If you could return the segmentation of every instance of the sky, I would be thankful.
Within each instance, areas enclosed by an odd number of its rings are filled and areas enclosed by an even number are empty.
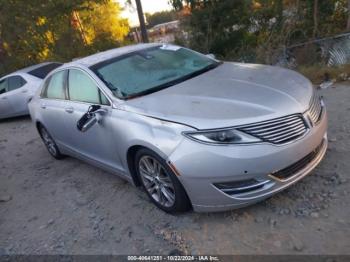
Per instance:
[[[142,5],[144,13],[152,13],[165,10],[169,10],[173,8],[169,5],[168,0],[141,0]],[[135,8],[131,8],[125,7],[125,9],[122,14],[122,16],[129,19],[130,26],[134,26],[139,25],[138,17],[136,9],[136,4],[135,4],[134,0],[132,0],[133,5]],[[125,0],[116,0],[122,5],[120,6],[125,6]]]

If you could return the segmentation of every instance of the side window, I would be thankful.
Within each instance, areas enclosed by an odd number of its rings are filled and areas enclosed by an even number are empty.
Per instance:
[[[47,78],[44,83],[41,90],[40,96],[44,98],[46,97],[46,93],[48,85],[51,79],[51,76]]]
[[[69,69],[68,84],[69,96],[70,100],[74,101],[85,102],[95,104],[101,104],[108,105],[109,103],[107,99],[101,92],[95,83],[86,74],[79,70],[71,69],[70,71]]]
[[[48,83],[47,88],[45,93],[44,91],[44,96],[48,98],[59,99],[65,99],[65,85],[66,71],[59,71],[51,76]]]
[[[0,94],[2,94],[6,92],[7,88],[7,83],[8,85],[7,79],[4,79],[0,81]]]
[[[103,105],[109,105],[110,104],[108,100],[105,95],[103,95],[100,91],[101,103]]]
[[[16,90],[17,89],[23,86],[26,82],[21,76],[12,76],[8,78],[8,91]]]

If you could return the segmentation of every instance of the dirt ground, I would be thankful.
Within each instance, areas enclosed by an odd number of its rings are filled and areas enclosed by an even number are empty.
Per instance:
[[[187,254],[350,254],[350,184],[349,180],[350,156],[350,85],[340,84],[335,87],[320,91],[324,96],[329,115],[329,148],[325,158],[315,171],[294,186],[264,202],[243,209],[220,213],[198,213],[190,212],[175,216],[167,214],[157,209],[140,189],[134,187],[117,177],[70,157],[60,161],[53,159],[47,152],[29,118],[18,118],[0,122],[0,254],[168,254],[172,251],[179,250]]]

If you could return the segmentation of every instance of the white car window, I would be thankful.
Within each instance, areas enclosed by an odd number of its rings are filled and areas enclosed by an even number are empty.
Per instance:
[[[107,98],[101,93],[96,85],[86,74],[79,70],[71,69],[70,71],[69,69],[68,84],[69,96],[70,100],[90,103],[97,104],[108,104]]]
[[[44,95],[48,98],[59,99],[65,99],[65,83],[66,71],[59,71],[51,76],[51,77],[46,90],[46,95]]]

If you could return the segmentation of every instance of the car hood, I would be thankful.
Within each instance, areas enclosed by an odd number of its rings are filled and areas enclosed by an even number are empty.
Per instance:
[[[127,100],[124,105],[124,110],[161,119],[180,123],[200,129],[207,129],[227,127],[256,122],[296,113],[302,113],[308,109],[313,90],[311,83],[303,76],[293,71],[277,67],[253,64],[231,63],[223,63],[214,69],[184,82],[145,96]]]

